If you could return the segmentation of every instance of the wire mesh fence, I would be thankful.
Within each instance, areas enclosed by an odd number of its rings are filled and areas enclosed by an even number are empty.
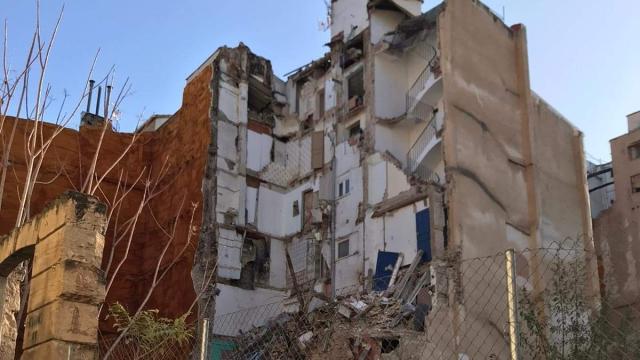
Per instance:
[[[119,360],[178,360],[189,359],[196,342],[194,338],[192,337],[185,341],[181,342],[167,338],[160,340],[150,340],[138,337],[126,337],[121,341],[116,344],[110,352],[109,351],[117,338],[117,334],[111,335],[100,335],[99,347],[100,359],[104,359],[109,352],[108,359]]]
[[[214,331],[208,339],[207,359],[524,359],[640,359],[640,334],[637,323],[640,314],[630,308],[624,311],[615,308],[599,293],[597,269],[593,255],[581,249],[576,242],[561,244],[552,244],[542,249],[513,251],[480,258],[462,259],[459,254],[452,254],[447,258],[403,268],[394,276],[339,289],[337,301],[330,301],[322,292],[306,291],[303,298],[292,296],[293,301],[285,301],[231,314],[219,314],[214,320]]]

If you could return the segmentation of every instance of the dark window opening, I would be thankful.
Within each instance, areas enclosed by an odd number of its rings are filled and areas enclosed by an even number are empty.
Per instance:
[[[293,203],[293,215],[294,217],[299,215],[300,214],[299,201],[297,200],[296,199]]]
[[[640,142],[638,142],[633,144],[628,147],[628,151],[630,160],[634,160],[640,158]]]
[[[301,126],[302,129],[301,129],[303,133],[305,133],[312,130],[313,128],[313,117],[311,114],[309,117],[302,121]]]
[[[359,122],[349,128],[349,138],[360,137],[363,132]]]
[[[275,142],[272,142],[272,145],[270,151],[270,161],[273,162],[275,161]]]
[[[636,174],[631,177],[631,183],[632,191],[633,193],[637,193],[640,192],[640,174]]]
[[[269,281],[270,263],[270,255],[269,242],[265,239],[247,239],[243,244],[241,261],[242,265],[240,279],[234,280],[230,280],[229,284],[233,286],[249,290],[255,289],[255,285],[268,285]]]
[[[338,258],[342,258],[348,256],[349,254],[349,241],[348,239],[339,243],[338,244]]]
[[[318,116],[321,118],[324,116],[325,110],[325,93],[324,89],[323,89],[318,92],[317,99]]]
[[[338,186],[338,197],[341,197],[349,194],[350,192],[350,181],[349,179],[345,179],[345,180],[339,183]]]
[[[349,76],[348,81],[348,87],[347,91],[348,99],[348,109],[351,110],[360,106],[363,105],[365,91],[364,86],[363,69],[359,69]]]

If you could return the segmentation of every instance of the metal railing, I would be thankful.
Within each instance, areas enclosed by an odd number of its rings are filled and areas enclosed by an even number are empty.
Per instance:
[[[431,118],[435,110],[435,107],[423,100],[411,98],[407,97],[407,103],[411,102],[413,104],[411,108],[407,108],[407,112],[406,114],[407,120],[411,120],[416,122],[426,121]]]
[[[416,176],[424,180],[438,182],[438,175],[424,163],[423,159],[427,156],[428,151],[427,147],[437,135],[437,128],[436,113],[432,112],[431,117],[428,124],[408,151],[407,156],[407,164],[406,171],[409,176]]]
[[[420,100],[420,92],[424,90],[426,86],[430,76],[432,73],[432,67],[437,61],[438,55],[437,50],[434,46],[429,45],[433,53],[426,66],[418,76],[407,92],[406,97],[406,109],[408,114],[417,106]]]

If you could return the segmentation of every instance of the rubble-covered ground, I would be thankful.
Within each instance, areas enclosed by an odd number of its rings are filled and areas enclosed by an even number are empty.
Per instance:
[[[416,272],[416,274],[405,274],[410,280],[397,282],[401,288],[390,287],[387,291],[354,295],[340,298],[335,302],[330,302],[320,294],[310,294],[300,310],[294,313],[284,313],[268,321],[265,325],[251,330],[234,339],[236,346],[234,352],[224,358],[257,360],[262,359],[356,359],[360,360],[373,359],[423,359],[429,346],[425,329],[416,324],[416,316],[421,316],[414,306],[416,294],[419,290],[429,286],[425,281],[428,277]]]

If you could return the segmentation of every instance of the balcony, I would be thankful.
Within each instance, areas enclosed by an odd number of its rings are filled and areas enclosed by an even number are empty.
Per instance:
[[[424,121],[430,118],[434,110],[434,104],[437,104],[442,93],[442,82],[438,56],[436,54],[430,59],[428,64],[425,68],[419,75],[407,92],[406,97],[406,115],[407,119],[414,120],[415,122]]]
[[[439,183],[440,177],[434,170],[440,159],[439,147],[441,141],[437,134],[442,128],[444,118],[442,112],[432,112],[427,126],[422,131],[414,143],[410,148],[407,154],[406,168],[405,171],[409,176],[417,178],[427,182],[432,182]]]

